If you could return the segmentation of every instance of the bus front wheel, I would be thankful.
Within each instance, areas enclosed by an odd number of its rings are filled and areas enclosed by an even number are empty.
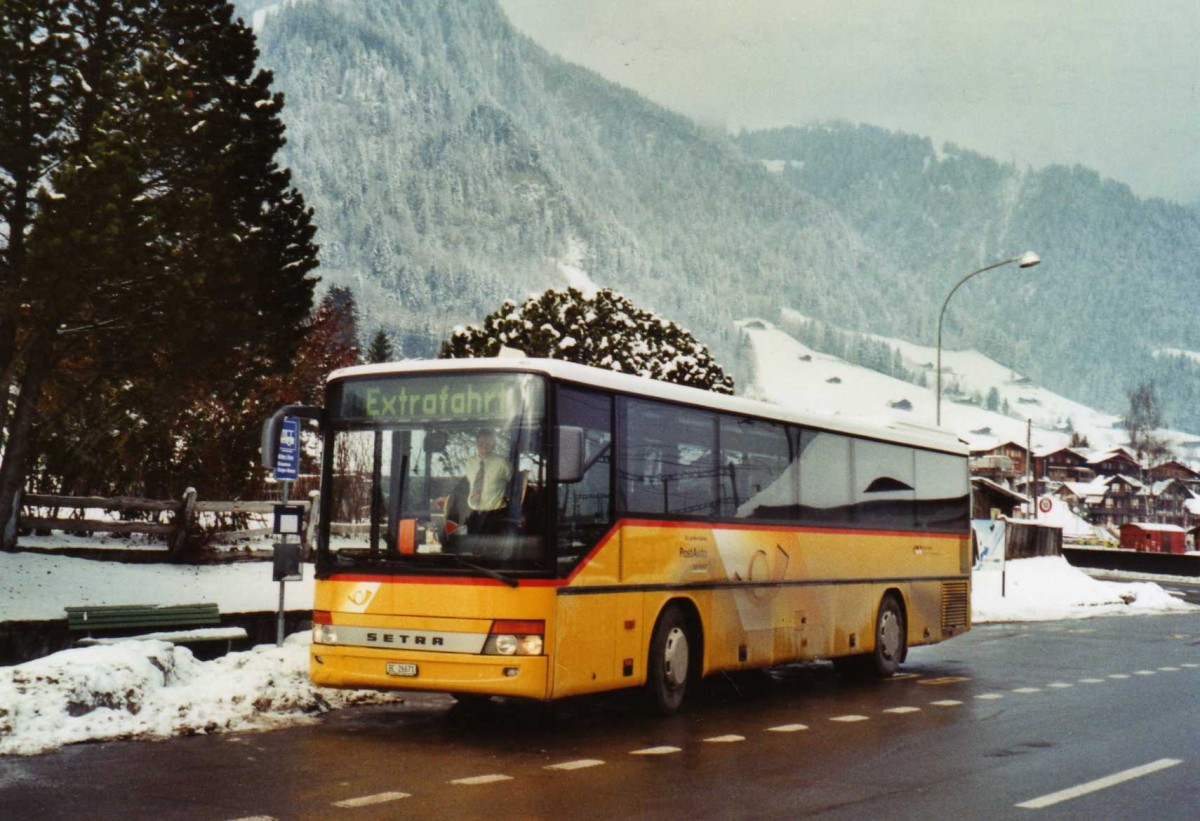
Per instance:
[[[665,715],[675,712],[682,703],[691,671],[693,644],[686,617],[680,607],[673,605],[667,608],[660,617],[652,635],[647,671],[647,690],[651,703],[658,712]]]

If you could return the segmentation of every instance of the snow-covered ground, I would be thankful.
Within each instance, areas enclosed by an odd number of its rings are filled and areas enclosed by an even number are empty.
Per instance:
[[[314,687],[307,678],[308,635],[296,633],[281,648],[265,645],[210,661],[197,661],[189,650],[160,641],[129,641],[114,645],[69,649],[25,664],[0,669],[0,754],[35,754],[80,741],[111,739],[155,739],[181,735],[273,728],[306,722],[327,711],[349,705],[403,700],[403,694],[330,690]],[[273,608],[262,603],[278,594],[265,562],[180,569],[158,565],[128,565],[32,554],[0,554],[2,620],[61,617],[63,605],[81,603],[217,601],[223,612]],[[1156,584],[1136,581],[1098,582],[1056,557],[1008,562],[1004,596],[1000,595],[999,574],[977,575],[973,600],[974,621],[1030,621],[1199,609],[1172,598]],[[311,587],[288,585],[289,601],[302,608],[311,600]]]

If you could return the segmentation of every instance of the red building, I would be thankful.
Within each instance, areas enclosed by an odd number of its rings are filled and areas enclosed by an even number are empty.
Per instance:
[[[1120,547],[1131,548],[1141,552],[1153,552],[1182,554],[1187,551],[1186,532],[1181,526],[1135,522],[1120,525]]]

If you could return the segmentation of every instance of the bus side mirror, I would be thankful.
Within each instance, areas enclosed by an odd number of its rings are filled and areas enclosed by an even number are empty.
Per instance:
[[[576,483],[583,479],[585,465],[585,436],[582,428],[571,426],[558,426],[557,431],[557,478],[560,483]]]
[[[271,469],[275,468],[279,445],[280,432],[285,417],[289,416],[321,422],[322,416],[322,409],[315,406],[293,404],[283,406],[264,422],[261,435],[260,450],[261,463],[264,468]]]

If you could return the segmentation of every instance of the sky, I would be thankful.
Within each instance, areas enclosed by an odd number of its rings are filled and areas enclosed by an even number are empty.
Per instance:
[[[1193,0],[940,0],[566,0],[499,0],[514,25],[552,53],[586,67],[673,110],[729,131],[842,120],[927,136],[1024,167],[1079,163],[1129,185],[1137,195],[1200,202],[1200,81],[1196,44],[1200,41],[1200,4]]]

